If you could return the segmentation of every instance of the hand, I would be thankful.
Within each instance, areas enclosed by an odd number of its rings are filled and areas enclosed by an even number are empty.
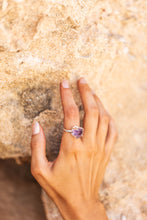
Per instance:
[[[70,219],[78,220],[82,219],[86,220],[103,219],[107,219],[103,206],[99,200],[98,193],[111,152],[117,137],[117,132],[113,120],[106,110],[98,97],[92,91],[83,77],[78,80],[78,86],[83,104],[85,113],[84,120],[84,135],[80,138],[77,139],[69,133],[65,132],[63,134],[58,157],[53,161],[48,161],[46,157],[46,141],[43,129],[39,124],[33,122],[32,131],[31,148],[32,152],[31,163],[31,170],[32,174],[47,193],[51,197],[58,207],[64,219]],[[70,129],[75,125],[80,126],[79,110],[75,102],[67,81],[64,79],[60,85],[60,91],[64,115],[64,128]]]

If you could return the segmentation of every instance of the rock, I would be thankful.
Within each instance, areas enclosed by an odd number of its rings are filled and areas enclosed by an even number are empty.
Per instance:
[[[24,164],[20,166],[16,164],[14,160],[10,159],[12,160],[0,160],[0,219],[5,220],[21,220],[19,219],[26,220],[46,220],[45,215],[41,201],[40,197],[41,191],[39,185],[34,179],[31,175],[30,170],[30,164],[28,164],[24,163]]]
[[[26,0],[20,1],[5,0],[0,2],[0,122],[0,157],[5,158],[30,157],[31,124],[34,120],[38,120],[44,128],[47,141],[47,154],[49,159],[52,160],[57,156],[63,131],[63,115],[59,91],[59,82],[64,78],[69,79],[74,96],[80,110],[81,120],[82,127],[83,110],[76,84],[77,77],[84,75],[90,86],[101,99],[109,112],[114,118],[116,122],[119,134],[119,139],[111,157],[100,193],[101,199],[106,207],[109,218],[114,220],[120,217],[122,210],[127,219],[132,220],[146,218],[146,202],[144,185],[147,181],[146,173],[147,169],[147,163],[146,158],[147,150],[145,147],[147,143],[146,135],[147,129],[146,99],[147,85],[147,43],[146,39],[147,33],[147,22],[146,16],[147,4],[141,0],[135,1],[131,1],[122,0],[121,2],[109,0],[99,1],[74,1],[70,0],[66,1],[39,1],[35,0],[29,1]]]

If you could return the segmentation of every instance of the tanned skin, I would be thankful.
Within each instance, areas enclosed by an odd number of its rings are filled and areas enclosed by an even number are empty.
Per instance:
[[[32,174],[41,186],[53,200],[57,206],[64,220],[108,220],[104,207],[100,201],[98,193],[102,182],[106,167],[110,158],[111,153],[117,138],[117,132],[114,121],[110,115],[105,109],[101,101],[91,89],[83,77],[81,77],[77,82],[78,87],[85,112],[83,125],[84,129],[84,135],[80,138],[75,138],[69,133],[63,132],[59,153],[57,157],[54,161],[48,161],[46,157],[46,138],[42,127],[39,123],[39,133],[33,134],[34,126],[34,122],[32,126],[31,151],[31,170]],[[79,110],[74,100],[70,87],[68,87],[67,80],[63,80],[60,84],[60,92],[64,115],[64,128],[70,129],[75,125],[80,126]]]

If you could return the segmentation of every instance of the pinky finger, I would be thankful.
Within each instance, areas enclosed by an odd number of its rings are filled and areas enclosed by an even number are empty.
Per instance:
[[[109,122],[108,134],[107,137],[105,145],[105,153],[109,155],[111,154],[113,148],[116,141],[118,137],[118,135],[116,127],[113,119],[111,118]]]

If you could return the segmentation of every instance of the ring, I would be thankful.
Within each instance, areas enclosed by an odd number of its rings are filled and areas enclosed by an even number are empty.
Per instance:
[[[70,130],[68,130],[64,128],[64,131],[67,132],[71,133],[74,137],[79,138],[82,136],[83,136],[84,130],[84,128],[77,126],[72,126],[74,127]]]

